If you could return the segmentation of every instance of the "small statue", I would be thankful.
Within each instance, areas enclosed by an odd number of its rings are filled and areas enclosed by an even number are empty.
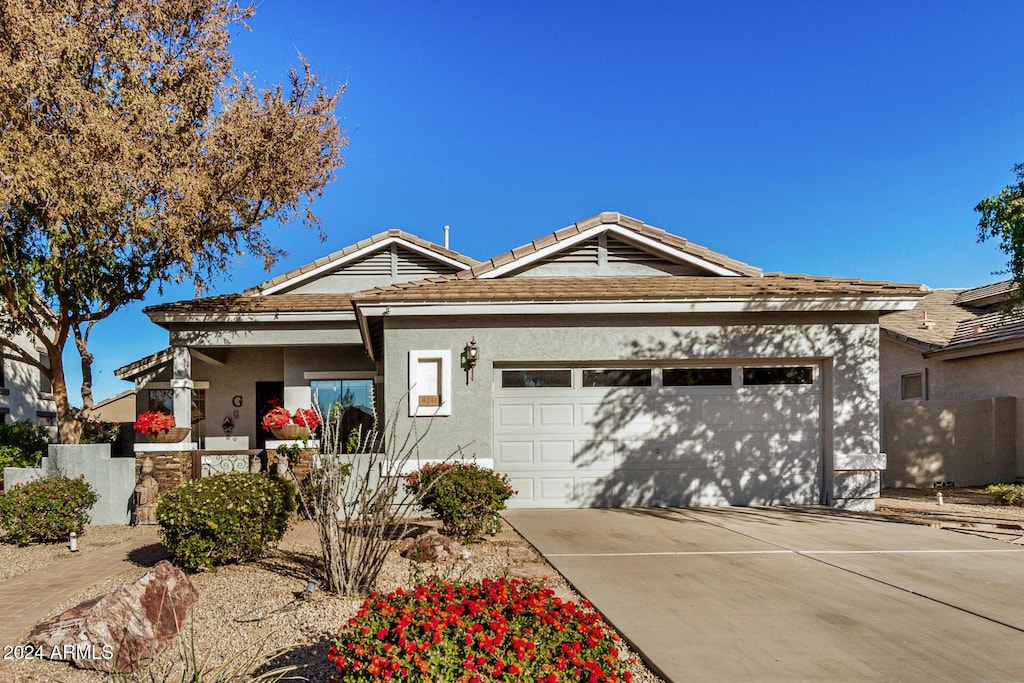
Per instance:
[[[140,480],[134,490],[135,513],[134,524],[139,525],[150,525],[157,524],[156,512],[159,490],[159,486],[156,480],[152,475],[155,468],[151,458],[147,457],[142,462]]]

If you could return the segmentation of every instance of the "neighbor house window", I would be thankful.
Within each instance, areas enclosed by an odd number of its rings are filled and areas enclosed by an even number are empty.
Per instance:
[[[572,386],[570,369],[535,369],[533,370],[502,370],[501,375],[501,382],[502,388],[567,388]]]
[[[598,370],[584,369],[583,374],[583,387],[649,387],[652,383],[652,371],[648,369],[608,369]]]
[[[743,385],[798,385],[813,384],[813,367],[807,366],[769,366],[765,367],[743,367]]]
[[[39,390],[41,394],[52,394],[52,384],[49,378],[41,369],[39,372]],[[40,353],[39,358],[40,363],[46,368],[50,368],[50,362],[48,354]]]
[[[664,368],[663,373],[663,385],[684,387],[697,386],[732,386],[732,368],[721,367],[719,368]]]
[[[913,373],[909,374],[905,374],[901,376],[901,398],[905,400],[916,399],[920,399],[924,397],[923,384],[923,373]]]
[[[56,413],[51,411],[37,411],[37,420],[39,425],[47,427],[51,427],[56,426]]]

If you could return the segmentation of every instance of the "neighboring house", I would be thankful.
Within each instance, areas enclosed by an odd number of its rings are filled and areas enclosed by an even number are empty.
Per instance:
[[[92,412],[93,418],[107,422],[130,423],[135,422],[137,408],[136,391],[131,389],[99,401],[95,403]]]
[[[886,484],[900,486],[927,486],[948,484],[971,485],[1011,480],[1024,474],[1024,451],[1015,435],[1024,433],[1024,314],[1002,310],[1015,287],[1011,280],[972,289],[944,289],[931,292],[912,310],[889,313],[881,317],[881,397],[884,405],[883,424],[884,449],[890,460],[885,475]]]
[[[421,457],[440,458],[454,452],[491,461],[510,477],[517,492],[512,507],[808,503],[870,507],[879,485],[878,319],[880,312],[911,309],[927,291],[923,286],[768,273],[618,213],[602,213],[482,263],[400,231],[383,233],[239,294],[152,306],[145,313],[169,332],[171,348],[116,371],[137,384],[141,409],[160,404],[173,406],[179,425],[196,424],[199,414],[218,426],[226,416],[259,447],[266,440],[257,420],[277,398],[289,409],[338,400],[353,410],[394,417],[396,434],[419,433]]]
[[[6,353],[0,344],[0,422],[31,422],[54,428],[52,436],[56,437],[56,409],[49,380],[37,367],[19,360],[9,349]],[[12,342],[26,353],[40,360],[43,364],[48,366],[48,355],[36,347],[34,340],[28,333],[20,333],[13,336],[5,336],[5,340]]]

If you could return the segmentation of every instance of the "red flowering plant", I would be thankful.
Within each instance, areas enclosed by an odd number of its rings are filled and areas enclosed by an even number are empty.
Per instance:
[[[340,683],[392,680],[406,680],[424,683],[488,683],[502,681],[534,681],[547,683],[632,681],[632,675],[618,648],[618,635],[609,628],[588,602],[563,601],[541,583],[513,578],[467,583],[452,583],[433,577],[411,591],[399,589],[385,596],[371,595],[329,648],[327,658],[334,666]]]
[[[278,406],[271,409],[262,419],[262,425],[265,430],[270,430],[276,428],[281,428],[291,423],[292,417],[288,410],[280,406]]]
[[[308,427],[311,431],[315,430],[320,423],[320,418],[315,410],[298,408],[293,412],[292,419],[295,424]]]
[[[169,430],[175,427],[175,419],[173,415],[158,411],[151,410],[137,416],[134,426],[134,431],[144,434],[155,434]]]

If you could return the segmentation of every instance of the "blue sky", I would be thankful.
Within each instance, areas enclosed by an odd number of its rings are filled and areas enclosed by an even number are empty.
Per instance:
[[[303,52],[327,84],[348,86],[338,111],[350,136],[345,167],[314,208],[329,235],[325,244],[299,226],[268,226],[268,235],[290,255],[269,274],[244,260],[222,281],[209,283],[208,294],[238,291],[387,228],[400,228],[440,243],[444,224],[452,227],[452,248],[476,258],[486,258],[601,211],[619,211],[769,271],[924,283],[932,287],[970,287],[996,280],[1005,260],[994,244],[977,244],[975,204],[1012,181],[1012,164],[1024,161],[1023,2],[657,2],[504,3],[389,2],[367,3],[263,0],[248,32],[239,31],[232,44],[237,66],[265,84],[281,81]],[[190,288],[170,287],[98,324],[93,333],[96,396],[102,398],[131,387],[113,376],[113,369],[167,346],[167,335],[140,312],[144,305],[192,297]]]

